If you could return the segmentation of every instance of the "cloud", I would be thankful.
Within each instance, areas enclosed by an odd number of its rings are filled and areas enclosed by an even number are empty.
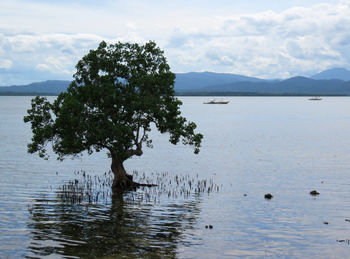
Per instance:
[[[178,72],[203,71],[228,72],[268,78],[287,77],[302,74],[309,74],[331,67],[342,66],[350,69],[350,0],[341,0],[334,4],[321,4],[305,7],[292,7],[281,11],[271,10],[246,13],[232,12],[234,5],[231,1],[224,1],[226,4],[213,9],[210,1],[204,2],[200,9],[197,5],[184,10],[183,6],[188,4],[183,0],[180,5],[172,1],[171,8],[164,2],[158,4],[133,0],[123,2],[105,1],[97,6],[92,0],[87,4],[83,1],[69,1],[52,4],[46,1],[37,1],[5,0],[0,2],[0,83],[22,83],[50,79],[71,79],[74,72],[74,67],[80,58],[90,50],[96,48],[101,40],[113,43],[119,40],[143,43],[149,40],[155,40],[164,51],[173,71]]]
[[[29,83],[34,81],[50,79],[56,79],[71,80],[75,70],[75,66],[79,60],[91,50],[96,48],[102,40],[112,43],[116,43],[118,41],[143,42],[147,41],[136,33],[129,33],[120,37],[112,38],[104,37],[94,34],[79,34],[57,33],[39,34],[19,33],[8,34],[0,31],[0,68],[8,69],[7,73],[2,73],[1,80],[2,84],[22,84]],[[25,74],[28,78],[24,80],[18,80]],[[38,72],[43,73],[38,78]]]
[[[57,57],[59,58],[53,57],[49,57],[45,59],[45,62],[47,63],[41,63],[36,66],[36,69],[43,71],[48,71],[54,74],[63,74],[72,75],[73,71],[67,69],[67,63],[71,63],[70,62],[66,57]]]
[[[38,70],[45,71],[50,71],[51,70],[49,66],[46,64],[41,63],[41,64],[36,65],[36,69]]]
[[[74,67],[80,58],[90,50],[96,48],[103,38],[97,35],[83,34],[59,34],[55,33],[45,34],[28,34],[22,33],[9,35],[0,32],[0,61],[0,68],[6,68],[8,73],[2,73],[1,78],[2,84],[22,84],[40,80],[53,79],[71,79],[74,72]],[[26,74],[27,80],[22,76]]]
[[[9,69],[11,68],[13,64],[11,60],[5,59],[0,59],[0,69]]]
[[[337,5],[325,4],[319,4],[308,8],[302,7],[294,7],[281,12],[268,11],[259,13],[221,17],[214,18],[211,26],[201,32],[192,33],[185,27],[177,29],[169,39],[169,46],[170,59],[176,69],[181,68],[182,62],[187,59],[189,55],[197,55],[197,64],[193,64],[193,70],[199,65],[214,71],[240,73],[250,75],[270,78],[283,77],[322,70],[334,66],[350,67],[350,50],[349,46],[350,32],[350,1],[340,1]]]

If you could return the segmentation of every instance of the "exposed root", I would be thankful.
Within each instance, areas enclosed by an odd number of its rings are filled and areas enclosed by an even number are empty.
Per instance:
[[[133,182],[139,186],[137,187],[155,187],[159,185],[155,184],[145,184],[139,183]]]
[[[128,174],[125,175],[127,176],[122,178],[124,179],[117,179],[113,182],[112,189],[122,191],[135,191],[137,188],[142,187],[154,187],[158,185],[154,184],[147,184],[135,182],[133,180],[133,176]]]
[[[142,187],[155,187],[159,185],[154,184],[150,184],[138,183],[133,181],[129,183],[120,183],[112,186],[113,191],[114,190],[125,191],[135,191],[137,188]]]

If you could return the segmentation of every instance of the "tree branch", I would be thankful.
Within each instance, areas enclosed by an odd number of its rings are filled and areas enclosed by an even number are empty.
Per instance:
[[[141,156],[143,154],[143,150],[142,152],[141,148],[137,147],[137,149],[132,149],[127,151],[127,153],[131,156],[135,155],[137,156]]]

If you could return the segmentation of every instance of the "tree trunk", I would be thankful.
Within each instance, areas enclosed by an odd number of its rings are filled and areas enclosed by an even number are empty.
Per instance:
[[[129,190],[134,189],[139,186],[138,185],[137,183],[133,182],[133,178],[132,175],[127,174],[125,170],[123,165],[123,161],[118,158],[119,157],[112,156],[112,160],[111,169],[114,175],[114,178],[112,186],[113,190],[115,188],[121,190]]]
[[[126,172],[123,165],[123,161],[118,158],[119,157],[113,156],[112,157],[112,162],[111,169],[114,175],[114,178],[112,186],[113,189],[118,190],[124,191],[124,190],[128,191],[129,190],[136,190],[137,187],[142,187],[140,186],[147,187],[153,187],[158,185],[152,184],[144,184],[138,183],[133,181],[133,176],[126,173]]]

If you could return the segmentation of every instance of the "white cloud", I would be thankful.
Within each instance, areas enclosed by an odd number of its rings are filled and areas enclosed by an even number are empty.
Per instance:
[[[155,40],[164,51],[174,72],[204,71],[229,72],[269,78],[285,77],[315,72],[334,66],[342,66],[350,68],[350,0],[341,0],[337,3],[327,0],[328,4],[320,4],[289,8],[282,11],[274,10],[245,13],[237,13],[231,1],[222,1],[226,4],[213,9],[210,1],[206,2],[200,7],[184,10],[185,1],[181,1],[182,5],[172,2],[169,10],[169,4],[152,4],[134,0],[123,2],[105,1],[97,6],[92,0],[88,4],[80,5],[69,1],[64,4],[39,1],[3,0],[0,4],[0,68],[6,68],[7,74],[1,72],[2,79],[8,75],[7,82],[14,82],[23,76],[21,83],[51,78],[60,79],[71,79],[76,62],[91,49],[96,48],[101,40],[109,42],[129,41],[142,43],[149,40]]]
[[[50,67],[46,64],[41,63],[41,64],[36,65],[36,69],[38,70],[45,71],[50,71]]]
[[[70,64],[72,63],[65,57],[49,57],[45,59],[45,62],[47,63],[41,63],[36,66],[36,69],[43,71],[48,71],[54,74],[61,74],[72,75],[73,71],[68,69],[70,66],[67,65],[67,63]]]
[[[187,55],[196,55],[198,63],[193,65],[192,71],[199,64],[213,71],[230,72],[270,78],[290,76],[322,70],[332,66],[339,66],[350,67],[350,1],[341,1],[337,5],[321,4],[309,8],[301,7],[291,8],[279,13],[271,11],[250,14],[221,17],[214,20],[211,26],[202,32],[192,33],[185,27],[175,30],[168,43],[171,62],[176,69],[181,68],[181,61],[188,59]]]
[[[28,83],[34,81],[50,79],[71,79],[74,72],[74,67],[79,59],[91,49],[96,48],[103,38],[97,35],[87,34],[65,34],[61,33],[39,34],[5,34],[0,32],[0,64],[0,68],[8,68],[8,73],[2,73],[2,81],[10,83]],[[19,79],[25,75],[28,79]],[[43,76],[38,76],[40,71]],[[12,80],[20,80],[18,82]]]
[[[12,67],[13,63],[11,60],[5,59],[0,59],[0,69],[10,69]]]

